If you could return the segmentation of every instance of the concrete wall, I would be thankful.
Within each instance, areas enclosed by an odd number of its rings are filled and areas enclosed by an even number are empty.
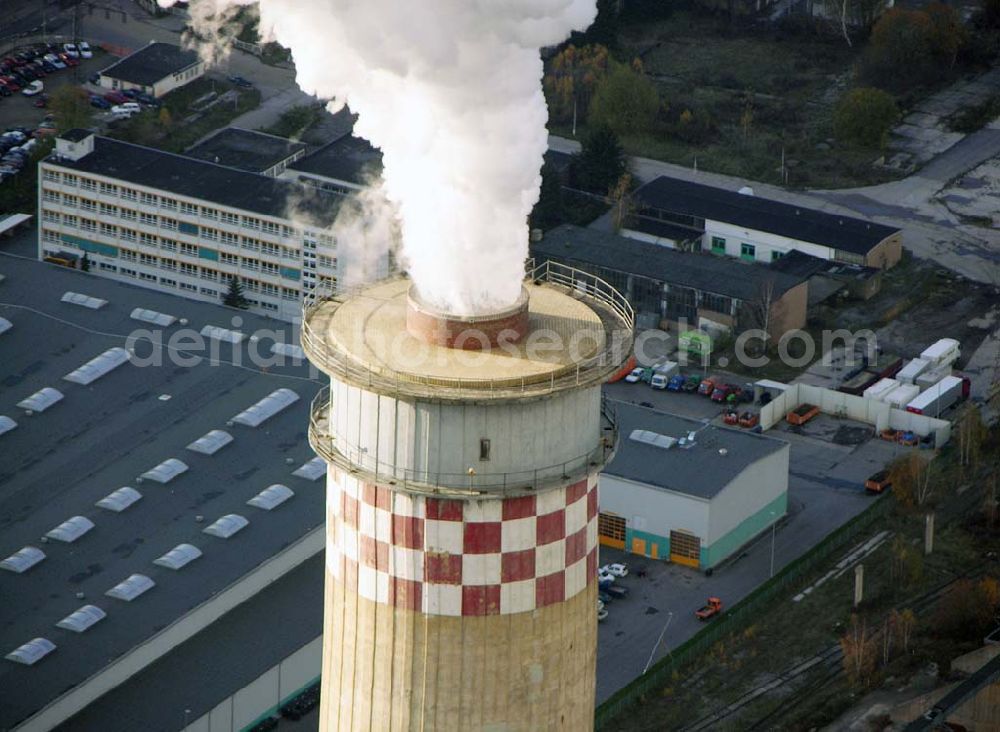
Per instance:
[[[711,546],[738,528],[749,518],[787,493],[788,485],[790,447],[786,442],[781,449],[751,464],[723,489],[713,500],[708,533],[705,538]],[[711,459],[724,460],[728,457],[715,455]],[[782,512],[774,520],[781,518]],[[737,548],[739,543],[730,550]]]
[[[307,687],[319,680],[322,656],[322,636],[319,636],[276,665],[267,670],[259,677],[233,695],[221,701],[210,711],[187,725],[182,732],[235,732],[249,728],[266,717],[278,714],[280,707]]]
[[[897,233],[888,237],[874,247],[868,254],[865,259],[865,265],[871,267],[886,269],[893,267],[898,263],[902,255],[902,233]]]
[[[884,402],[851,395],[825,388],[806,384],[790,384],[788,389],[762,408],[760,412],[760,422],[762,429],[767,430],[783,420],[789,411],[804,403],[816,404],[826,414],[871,424],[876,432],[889,428],[910,431],[921,437],[933,434],[935,438],[935,447],[941,447],[950,439],[951,425],[949,421],[916,414],[893,408]]]
[[[718,221],[706,220],[702,247],[703,251],[712,251],[712,237],[721,237],[726,239],[726,255],[741,258],[741,246],[744,242],[755,246],[755,261],[768,263],[772,261],[772,252],[785,253],[796,250],[824,259],[833,260],[836,252],[833,248],[805,242],[774,234],[748,229]]]
[[[353,462],[373,472],[377,462],[380,474],[412,477],[426,475],[432,482],[438,473],[464,477],[470,467],[483,474],[514,473],[524,476],[536,469],[570,462],[569,470],[583,466],[582,458],[599,448],[601,437],[599,387],[566,391],[547,398],[515,403],[467,403],[451,404],[399,399],[361,389],[334,379],[331,383],[331,407],[330,428],[336,448]],[[490,440],[489,460],[480,461],[480,439]]]

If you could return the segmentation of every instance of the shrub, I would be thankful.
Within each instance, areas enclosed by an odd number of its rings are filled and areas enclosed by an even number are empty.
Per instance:
[[[834,127],[836,135],[843,141],[868,147],[884,147],[889,131],[899,116],[899,112],[893,97],[888,93],[878,89],[865,87],[851,90],[840,99],[834,112]]]

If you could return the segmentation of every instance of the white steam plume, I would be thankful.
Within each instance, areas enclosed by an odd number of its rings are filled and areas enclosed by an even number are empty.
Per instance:
[[[261,37],[275,40],[292,50],[300,88],[322,99],[336,99],[331,112],[346,102],[358,117],[355,132],[383,151],[384,192],[399,210],[403,263],[424,299],[458,314],[474,314],[513,302],[518,296],[528,244],[527,217],[539,195],[541,165],[547,144],[547,110],[541,88],[543,68],[538,49],[562,41],[573,29],[585,29],[596,16],[596,0],[259,0]],[[228,5],[249,4],[250,0],[193,0],[192,7],[204,2],[218,18]]]

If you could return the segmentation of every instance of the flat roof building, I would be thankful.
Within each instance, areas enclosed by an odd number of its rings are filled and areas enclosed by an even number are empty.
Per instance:
[[[621,435],[616,455],[600,475],[599,538],[603,544],[639,554],[702,569],[713,568],[786,514],[790,449],[787,442],[762,435],[715,425],[623,402],[609,402],[617,417]]]
[[[187,157],[270,177],[278,177],[291,164],[305,156],[307,145],[262,132],[230,127],[221,130],[184,152]]]
[[[894,266],[901,258],[902,244],[900,230],[861,219],[811,209],[757,196],[748,187],[737,191],[662,176],[638,188],[634,196],[637,211],[621,232],[627,236],[671,247],[694,249],[751,261],[770,262],[795,249],[824,259],[884,269]]]
[[[17,427],[0,435],[0,561],[29,546],[40,550],[45,557],[22,573],[0,570],[0,621],[5,655],[34,638],[48,638],[56,649],[30,666],[0,659],[0,728],[51,729],[266,586],[323,551],[323,485],[295,475],[294,470],[314,457],[301,426],[320,384],[310,379],[307,363],[274,362],[262,373],[251,354],[266,354],[270,339],[292,340],[292,328],[249,313],[240,314],[242,331],[262,337],[259,344],[211,344],[197,336],[205,325],[232,327],[233,311],[30,260],[2,256],[5,298],[21,307],[0,307],[14,327],[0,336],[0,360],[5,387],[0,396],[0,414],[16,419]],[[91,379],[67,379],[110,349],[128,346],[127,336],[140,328],[161,334],[162,348],[153,347],[154,335],[132,345],[132,359]],[[280,388],[293,389],[301,398],[257,428],[226,422]],[[286,485],[295,494],[272,511],[263,510],[247,503],[274,483]],[[227,514],[242,514],[250,523],[228,540],[207,534],[202,530]],[[226,430],[234,440],[215,455],[194,452],[186,447],[213,430]],[[57,388],[64,397],[44,411],[26,415],[18,402],[47,388]],[[187,543],[199,549],[202,556],[175,570],[156,561]],[[189,467],[164,484],[140,476],[174,457]],[[130,317],[136,306],[178,317],[173,325],[158,328]],[[105,301],[96,311],[61,299],[68,290]],[[90,604],[104,613],[81,613],[97,621],[85,627],[71,617]],[[108,594],[135,574],[150,578],[152,585],[137,579]],[[125,728],[110,720],[99,729]],[[131,729],[155,729],[148,723]]]
[[[58,255],[60,251],[87,255],[91,272],[195,299],[220,302],[233,276],[241,282],[252,311],[290,321],[299,318],[302,298],[320,283],[335,285],[339,275],[336,246],[330,230],[342,198],[336,194],[263,175],[73,130],[57,139],[55,151],[39,164],[39,258]]]
[[[637,319],[646,327],[657,327],[664,321],[672,325],[684,320],[691,327],[711,326],[729,329],[760,326],[757,322],[749,323],[749,308],[765,301],[770,302],[772,334],[803,327],[806,322],[808,287],[805,278],[776,271],[762,264],[743,262],[702,253],[684,252],[659,245],[592,229],[566,224],[547,232],[541,240],[531,244],[531,253],[539,263],[549,260],[575,267],[599,276],[626,296],[637,313]]]
[[[159,42],[152,42],[146,46],[123,58],[100,72],[100,86],[108,89],[117,90],[135,89],[158,98],[202,76],[205,70],[205,65],[196,52],[182,48],[174,44]]]

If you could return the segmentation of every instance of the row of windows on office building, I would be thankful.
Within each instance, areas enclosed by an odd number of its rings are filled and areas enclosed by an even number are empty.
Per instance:
[[[120,262],[129,262],[157,268],[213,282],[228,282],[232,274],[201,265],[197,265],[119,247],[117,253]],[[300,289],[281,286],[247,277],[240,273],[239,280],[247,291],[271,296],[298,302],[301,296]],[[43,241],[65,248],[77,248],[73,243],[63,240],[59,233],[51,229],[43,229]],[[336,277],[319,274],[318,279],[319,284],[332,286],[336,285]],[[112,270],[117,266],[106,262],[100,262],[101,270]],[[305,283],[304,288],[312,289],[314,283]],[[144,276],[139,279],[150,279]]]
[[[298,229],[256,217],[196,204],[103,181],[76,174],[44,168],[43,181],[75,187],[132,202],[203,219],[259,231],[288,239],[305,239],[317,242],[322,246],[333,248],[336,241],[331,234],[312,229]],[[74,196],[43,189],[43,199],[70,205]],[[114,207],[108,204],[109,213]]]
[[[198,245],[177,241],[168,237],[151,234],[126,227],[98,221],[84,217],[43,208],[42,213],[43,222],[77,228],[90,233],[99,233],[104,236],[128,242],[134,242],[168,251],[179,251],[185,255],[197,257],[200,249]],[[217,242],[272,257],[299,260],[299,252],[245,236],[237,236],[228,232],[202,228],[199,236],[206,241]],[[224,252],[217,252],[219,260],[226,264],[237,265],[242,261],[251,263],[243,265],[277,274],[280,265],[262,260],[247,258]],[[337,267],[337,258],[326,255],[307,255],[305,266],[313,270],[317,266],[333,269]],[[163,225],[161,216],[161,227],[171,228]]]

